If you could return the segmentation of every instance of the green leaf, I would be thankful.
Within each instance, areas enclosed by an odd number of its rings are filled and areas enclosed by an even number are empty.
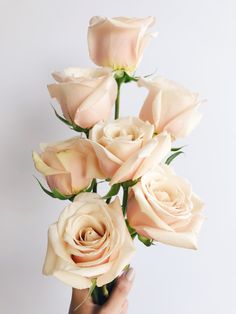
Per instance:
[[[109,191],[104,197],[103,195],[103,199],[109,199],[113,196],[117,195],[120,189],[121,184],[119,183],[113,185],[112,186]]]
[[[129,180],[122,183],[121,184],[125,190],[126,189],[127,189],[135,185],[140,180],[138,179],[134,180]]]
[[[175,148],[171,148],[171,151],[176,152],[180,150],[186,146],[186,145],[183,146]]]
[[[178,151],[176,152],[169,157],[167,159],[165,163],[168,165],[179,155],[185,153],[182,151]]]
[[[153,245],[153,240],[152,240],[140,235],[138,235],[138,239],[146,246],[148,247],[152,245]]]

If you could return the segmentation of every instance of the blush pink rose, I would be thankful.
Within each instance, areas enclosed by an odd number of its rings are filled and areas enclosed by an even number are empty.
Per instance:
[[[52,98],[56,98],[60,105],[64,116],[67,120],[83,128],[90,128],[99,121],[108,119],[115,101],[117,93],[117,84],[110,69],[91,69],[69,68],[62,73],[55,71],[52,75],[58,83],[48,85],[49,92]]]
[[[42,145],[42,152],[39,154],[33,151],[33,158],[36,169],[43,175],[44,175],[51,190],[55,189],[65,195],[71,195],[76,194],[88,186],[93,178],[99,178],[103,176],[99,169],[97,158],[89,142],[84,139],[77,137],[65,141],[47,145]]]
[[[52,275],[66,284],[78,289],[82,289],[89,288],[92,284],[92,280],[96,279],[97,286],[102,286],[110,282],[117,277],[130,262],[135,250],[134,245],[125,223],[118,197],[109,205],[95,193],[81,193],[75,199],[73,203],[67,206],[61,214],[57,222],[50,226],[48,234],[48,248],[43,269],[44,275]]]
[[[95,16],[90,21],[90,25],[88,31],[88,44],[90,57],[94,63],[100,66],[110,67],[116,70],[124,69],[128,72],[133,72],[140,62],[144,52],[144,50],[151,37],[152,37],[156,34],[147,33],[148,28],[152,26],[155,21],[154,17],[140,18],[129,18],[125,17],[109,18]]]
[[[114,184],[119,182],[123,182],[129,180],[134,180],[138,178],[157,164],[167,155],[171,148],[171,141],[170,136],[166,133],[153,137],[154,127],[148,122],[144,122],[136,117],[127,117],[118,119],[109,123],[100,122],[93,127],[90,132],[90,142],[97,156],[100,168],[106,178],[111,178],[110,184]]]
[[[130,226],[134,228],[138,234],[165,244],[192,249],[197,249],[197,237],[203,221],[202,211],[203,205],[202,201],[193,193],[190,183],[183,178],[176,175],[170,167],[166,165],[162,165],[157,167],[152,171],[145,174],[137,184],[133,187],[129,197],[127,211],[127,216]]]
[[[138,84],[140,86],[146,87],[149,91],[148,95],[140,112],[139,117],[143,120],[154,124],[156,132],[159,133],[164,131],[168,131],[174,139],[187,136],[196,126],[199,122],[201,118],[201,114],[198,111],[199,103],[198,94],[190,91],[174,82],[161,77],[158,77],[153,80],[139,79]]]

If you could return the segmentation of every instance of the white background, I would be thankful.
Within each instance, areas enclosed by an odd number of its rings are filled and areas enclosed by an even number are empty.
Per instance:
[[[235,37],[236,21],[235,17],[236,5],[234,0],[191,0],[155,0],[151,1],[119,0],[80,1],[76,0],[1,0],[0,15],[0,98],[1,104],[0,133],[1,143],[0,204],[1,208],[0,225],[0,312],[6,314],[20,313],[25,314],[67,314],[71,289],[53,278],[44,277],[40,274],[47,243],[46,233],[49,224],[55,221],[65,204],[50,198],[43,194],[32,177],[35,172],[31,159],[31,149],[38,149],[38,143],[65,139],[75,134],[58,121],[51,110],[46,84],[52,81],[50,75],[51,70],[72,66],[92,66],[88,56],[86,35],[89,18],[94,15],[117,16],[156,16],[157,23],[153,30],[159,30],[159,37],[149,45],[138,72],[146,75],[156,69],[159,73],[177,81],[200,93],[209,102],[200,108],[204,115],[202,122],[190,137],[180,142],[188,144],[185,155],[174,163],[176,171],[191,181],[195,191],[205,201],[206,207],[205,213],[208,218],[204,225],[200,236],[199,251],[189,251],[159,244],[149,249],[140,245],[133,263],[137,273],[135,285],[130,297],[130,313],[185,314],[236,314],[235,298],[236,236],[235,180],[236,176],[235,165],[236,105],[235,101],[236,71],[235,63],[236,53]],[[122,114],[137,114],[145,95],[145,90],[129,85],[123,89],[122,102]]]

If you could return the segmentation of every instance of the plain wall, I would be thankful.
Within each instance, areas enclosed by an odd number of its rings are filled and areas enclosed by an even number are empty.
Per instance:
[[[236,314],[235,298],[236,281],[235,224],[236,220],[235,191],[235,134],[236,106],[235,102],[236,70],[235,62],[236,50],[235,38],[236,22],[235,16],[236,2],[232,0],[191,0],[147,0],[143,1],[125,0],[114,1],[104,0],[95,1],[63,0],[0,0],[0,90],[1,112],[0,125],[1,155],[0,192],[1,196],[0,237],[0,312],[6,314],[20,313],[25,314],[67,314],[71,289],[52,277],[42,277],[41,270],[46,250],[48,225],[55,221],[66,203],[51,199],[42,193],[32,176],[36,174],[31,159],[31,149],[38,149],[39,142],[49,142],[69,138],[75,134],[57,120],[52,111],[46,85],[52,81],[50,71],[71,66],[93,66],[88,56],[86,36],[89,19],[93,15],[116,16],[156,16],[157,24],[153,29],[158,30],[159,35],[146,49],[143,60],[138,70],[139,74],[148,74],[157,69],[158,73],[177,81],[200,93],[203,99],[208,99],[208,103],[201,106],[203,117],[201,124],[190,136],[179,143],[188,145],[185,149],[186,155],[172,163],[178,173],[191,181],[195,192],[205,201],[205,214],[208,218],[203,227],[200,236],[198,252],[158,244],[150,248],[138,244],[138,251],[132,263],[137,273],[134,287],[130,296],[130,313],[185,314]],[[122,115],[137,115],[146,94],[145,89],[139,89],[133,83],[122,90]]]

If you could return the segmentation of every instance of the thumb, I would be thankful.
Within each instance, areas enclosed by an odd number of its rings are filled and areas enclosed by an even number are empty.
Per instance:
[[[122,276],[118,278],[116,285],[111,295],[105,305],[105,310],[106,308],[107,313],[114,313],[114,309],[119,313],[125,302],[126,304],[127,300],[127,296],[131,289],[135,275],[134,269],[130,268],[129,270],[122,274]]]

